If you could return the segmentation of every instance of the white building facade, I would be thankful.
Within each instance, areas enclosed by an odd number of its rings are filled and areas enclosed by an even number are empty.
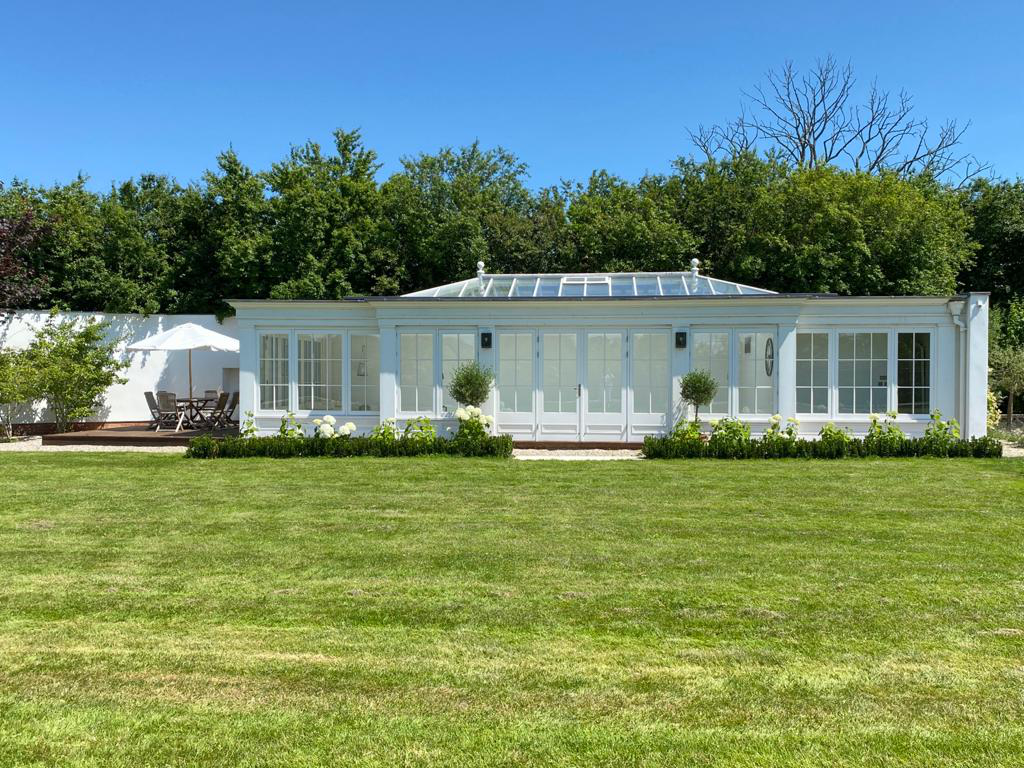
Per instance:
[[[708,370],[721,385],[712,405],[701,411],[701,419],[738,418],[762,432],[774,414],[799,419],[801,435],[814,436],[828,421],[863,435],[872,413],[898,412],[897,422],[909,435],[921,435],[934,409],[960,421],[965,437],[986,432],[988,294],[975,293],[946,297],[844,297],[820,294],[782,294],[707,277],[694,265],[690,272],[605,274],[501,275],[479,272],[476,278],[397,297],[372,297],[327,301],[234,300],[240,344],[241,412],[251,411],[260,431],[274,432],[287,412],[306,423],[328,413],[355,423],[364,433],[384,419],[431,418],[440,428],[456,426],[446,384],[457,366],[472,359],[495,371],[495,388],[483,409],[495,418],[496,430],[527,444],[633,444],[666,431],[687,414],[679,393],[680,378],[695,368]]]

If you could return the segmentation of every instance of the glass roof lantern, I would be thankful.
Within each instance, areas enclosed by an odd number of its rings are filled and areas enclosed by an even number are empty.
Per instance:
[[[699,261],[693,258],[690,271],[670,272],[599,273],[487,274],[482,262],[478,262],[477,277],[406,294],[405,297],[426,298],[555,298],[582,299],[596,297],[610,297],[629,298],[775,294],[773,291],[710,277],[699,272]]]

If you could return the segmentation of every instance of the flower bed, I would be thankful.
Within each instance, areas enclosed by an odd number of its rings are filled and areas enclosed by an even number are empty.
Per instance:
[[[777,458],[810,458],[837,459],[849,457],[948,457],[999,458],[1003,451],[1001,442],[991,437],[962,439],[956,420],[944,421],[936,410],[923,438],[908,438],[894,422],[894,413],[884,418],[872,415],[868,434],[863,438],[854,438],[848,431],[837,428],[831,423],[822,428],[816,441],[797,437],[797,421],[791,420],[784,429],[778,416],[774,417],[768,430],[760,438],[751,438],[749,425],[737,420],[725,419],[714,422],[711,435],[703,435],[695,423],[680,424],[666,437],[645,437],[642,451],[645,458],[705,458],[728,459]]]
[[[307,436],[291,414],[284,416],[278,434],[269,436],[257,436],[250,420],[241,428],[241,436],[218,440],[204,435],[190,441],[186,454],[188,458],[231,458],[268,457],[272,458],[373,456],[378,457],[445,455],[506,458],[512,455],[513,441],[510,435],[492,435],[489,430],[493,421],[477,409],[459,410],[459,430],[451,437],[439,436],[430,420],[424,417],[410,420],[403,429],[398,428],[395,419],[388,419],[376,426],[368,436],[352,436],[356,428],[351,422],[340,426],[331,415],[314,421],[315,430],[312,436]]]

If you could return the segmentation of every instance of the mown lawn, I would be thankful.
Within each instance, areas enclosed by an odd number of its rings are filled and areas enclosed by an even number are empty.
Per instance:
[[[751,766],[1020,765],[1024,757],[1024,461],[941,460],[558,463],[448,459],[188,461],[174,456],[127,454],[0,454],[0,765],[82,766],[245,765],[249,766],[684,765]]]

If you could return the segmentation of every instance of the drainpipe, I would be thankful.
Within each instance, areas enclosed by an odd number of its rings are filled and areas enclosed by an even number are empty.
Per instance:
[[[958,421],[963,425],[963,429],[967,430],[967,421],[968,415],[966,411],[967,398],[966,391],[966,383],[968,358],[967,351],[967,325],[962,315],[967,306],[967,301],[951,301],[947,305],[955,325],[959,328],[958,341],[958,384],[957,399]]]

